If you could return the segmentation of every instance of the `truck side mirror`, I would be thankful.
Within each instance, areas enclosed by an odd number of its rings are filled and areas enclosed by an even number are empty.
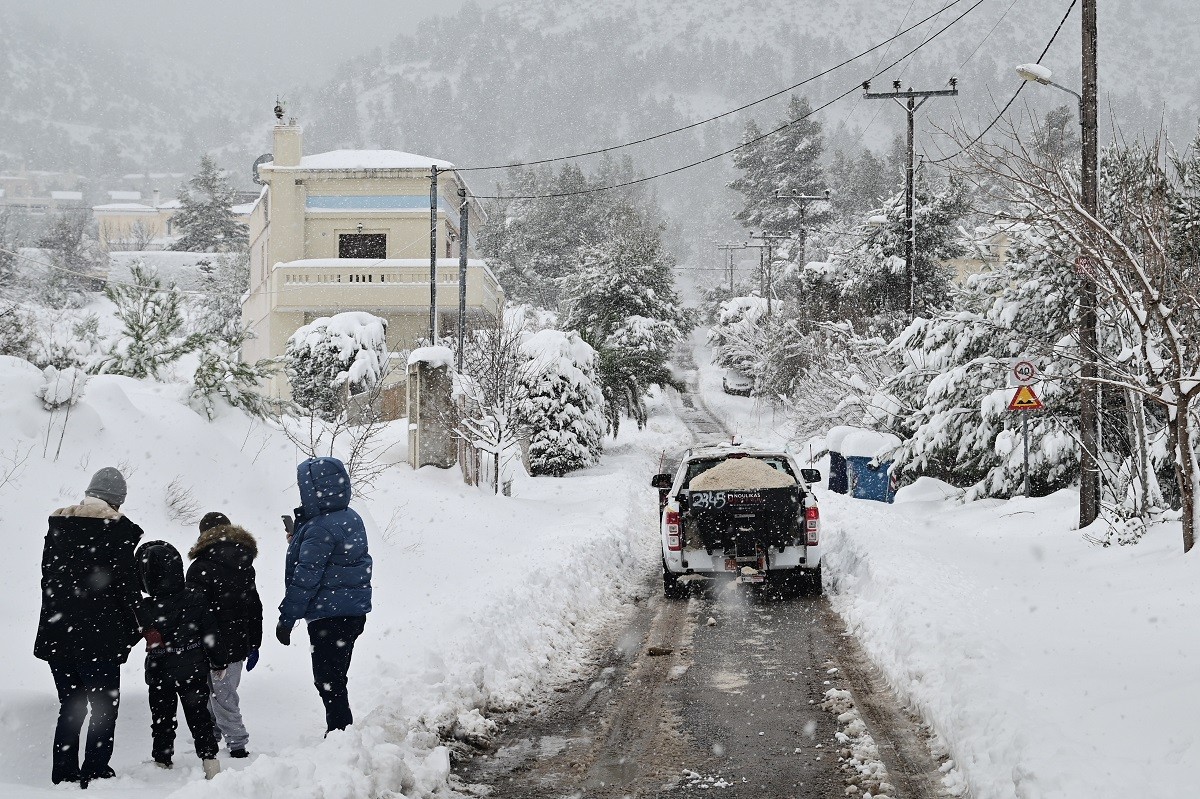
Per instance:
[[[673,475],[666,473],[661,473],[653,476],[651,483],[651,487],[662,490],[670,488],[673,482]]]
[[[821,481],[822,475],[818,469],[806,468],[800,469],[802,481],[810,485]]]

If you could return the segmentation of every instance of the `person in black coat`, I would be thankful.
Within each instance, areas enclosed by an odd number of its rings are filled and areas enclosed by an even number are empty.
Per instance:
[[[210,512],[199,523],[200,536],[188,554],[193,559],[186,576],[187,584],[204,590],[220,631],[217,658],[228,665],[224,678],[220,679],[210,672],[210,694],[209,707],[217,727],[218,735],[225,738],[232,758],[247,757],[248,733],[242,720],[238,691],[244,663],[246,672],[252,670],[257,662],[261,644],[263,607],[256,587],[253,562],[257,554],[256,540],[248,531],[234,524],[222,513]]]
[[[80,504],[56,510],[50,515],[41,564],[42,605],[34,650],[35,657],[49,662],[60,704],[53,749],[52,782],[82,782],[116,776],[110,766],[120,696],[118,671],[141,636],[135,612],[140,595],[133,552],[144,531],[118,511],[128,493],[125,481],[118,469],[107,467],[95,472]],[[82,766],[79,760],[80,731],[90,708],[91,714]]]
[[[208,707],[210,671],[222,672],[228,664],[220,657],[219,630],[204,591],[185,585],[182,557],[174,546],[164,541],[151,541],[140,545],[135,554],[144,590],[149,596],[141,601],[139,613],[147,643],[145,670],[152,719],[153,759],[160,767],[171,768],[174,749],[177,704],[182,704],[186,721],[193,736],[197,756],[201,759],[206,779],[210,779],[220,771],[216,758],[218,747],[213,719]]]

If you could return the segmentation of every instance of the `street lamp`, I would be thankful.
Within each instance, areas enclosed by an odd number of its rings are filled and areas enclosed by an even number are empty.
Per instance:
[[[1099,445],[1097,383],[1098,368],[1097,307],[1097,287],[1094,275],[1082,255],[1077,263],[1080,281],[1080,434],[1080,528],[1089,525],[1098,516],[1100,495],[1097,459]],[[1017,74],[1024,80],[1055,87],[1078,98],[1080,122],[1082,129],[1081,180],[1082,205],[1090,221],[1099,217],[1098,188],[1098,137],[1095,56],[1095,27],[1094,4],[1085,0],[1083,94],[1053,82],[1051,70],[1039,64],[1023,64],[1016,67]]]

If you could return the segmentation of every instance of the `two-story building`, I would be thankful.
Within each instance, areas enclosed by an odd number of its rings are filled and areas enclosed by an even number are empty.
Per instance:
[[[250,361],[283,355],[288,338],[303,324],[344,311],[367,311],[388,320],[388,346],[397,357],[428,337],[431,302],[430,244],[436,247],[436,316],[441,333],[448,336],[457,329],[459,310],[459,253],[464,244],[459,233],[462,182],[448,161],[392,150],[343,150],[303,156],[301,128],[292,121],[274,127],[273,161],[258,166],[263,191],[249,214],[250,289],[243,306],[243,322],[255,336],[244,344],[243,359]],[[468,260],[465,324],[470,327],[496,323],[505,300],[498,282],[484,261],[473,257]],[[467,192],[470,233],[482,222],[480,209]],[[439,171],[436,209],[431,209],[431,171],[435,165]],[[277,374],[269,388],[273,395],[286,395],[286,379]],[[402,361],[393,378],[403,379]]]

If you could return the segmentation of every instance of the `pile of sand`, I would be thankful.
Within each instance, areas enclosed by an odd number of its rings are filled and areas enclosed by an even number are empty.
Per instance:
[[[774,468],[762,460],[751,457],[727,459],[692,479],[689,486],[690,490],[747,490],[790,487],[796,485],[794,478]]]

